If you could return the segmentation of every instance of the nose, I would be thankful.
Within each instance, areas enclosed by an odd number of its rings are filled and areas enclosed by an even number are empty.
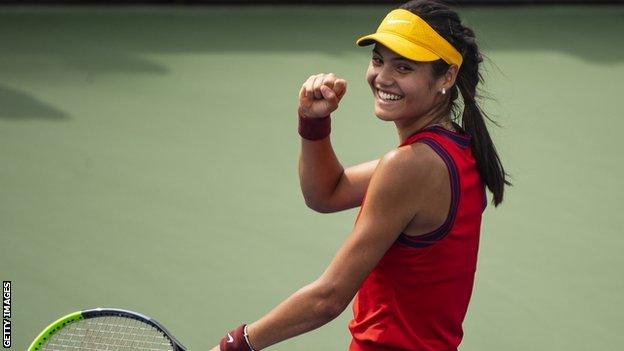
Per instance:
[[[381,86],[386,86],[384,87],[391,86],[393,83],[393,79],[391,69],[392,68],[387,65],[386,65],[379,70],[376,79],[376,83],[380,85]]]

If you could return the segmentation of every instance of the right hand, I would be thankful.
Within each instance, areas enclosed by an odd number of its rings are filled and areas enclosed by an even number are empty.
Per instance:
[[[320,118],[325,117],[337,109],[340,101],[346,91],[346,80],[337,78],[335,74],[331,73],[327,74],[322,73],[310,76],[303,85],[299,93],[299,108],[304,118]]]

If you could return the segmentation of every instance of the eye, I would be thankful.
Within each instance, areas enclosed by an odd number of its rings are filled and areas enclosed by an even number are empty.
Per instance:
[[[383,63],[381,59],[377,57],[372,57],[372,61],[374,65],[381,65]]]
[[[401,72],[407,72],[412,71],[412,68],[408,66],[404,65],[400,65],[396,68]]]

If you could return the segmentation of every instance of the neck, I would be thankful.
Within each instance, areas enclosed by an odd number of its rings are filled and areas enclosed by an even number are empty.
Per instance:
[[[418,118],[417,118],[406,121],[395,121],[396,126],[400,142],[403,143],[408,137],[425,128],[430,125],[435,124],[442,122],[450,121],[449,117],[449,111],[442,110],[440,107],[435,107],[428,113]]]

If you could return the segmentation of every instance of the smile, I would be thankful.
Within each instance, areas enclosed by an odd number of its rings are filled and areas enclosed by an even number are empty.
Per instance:
[[[403,99],[403,96],[385,92],[378,89],[377,90],[377,96],[381,102],[392,103]]]

